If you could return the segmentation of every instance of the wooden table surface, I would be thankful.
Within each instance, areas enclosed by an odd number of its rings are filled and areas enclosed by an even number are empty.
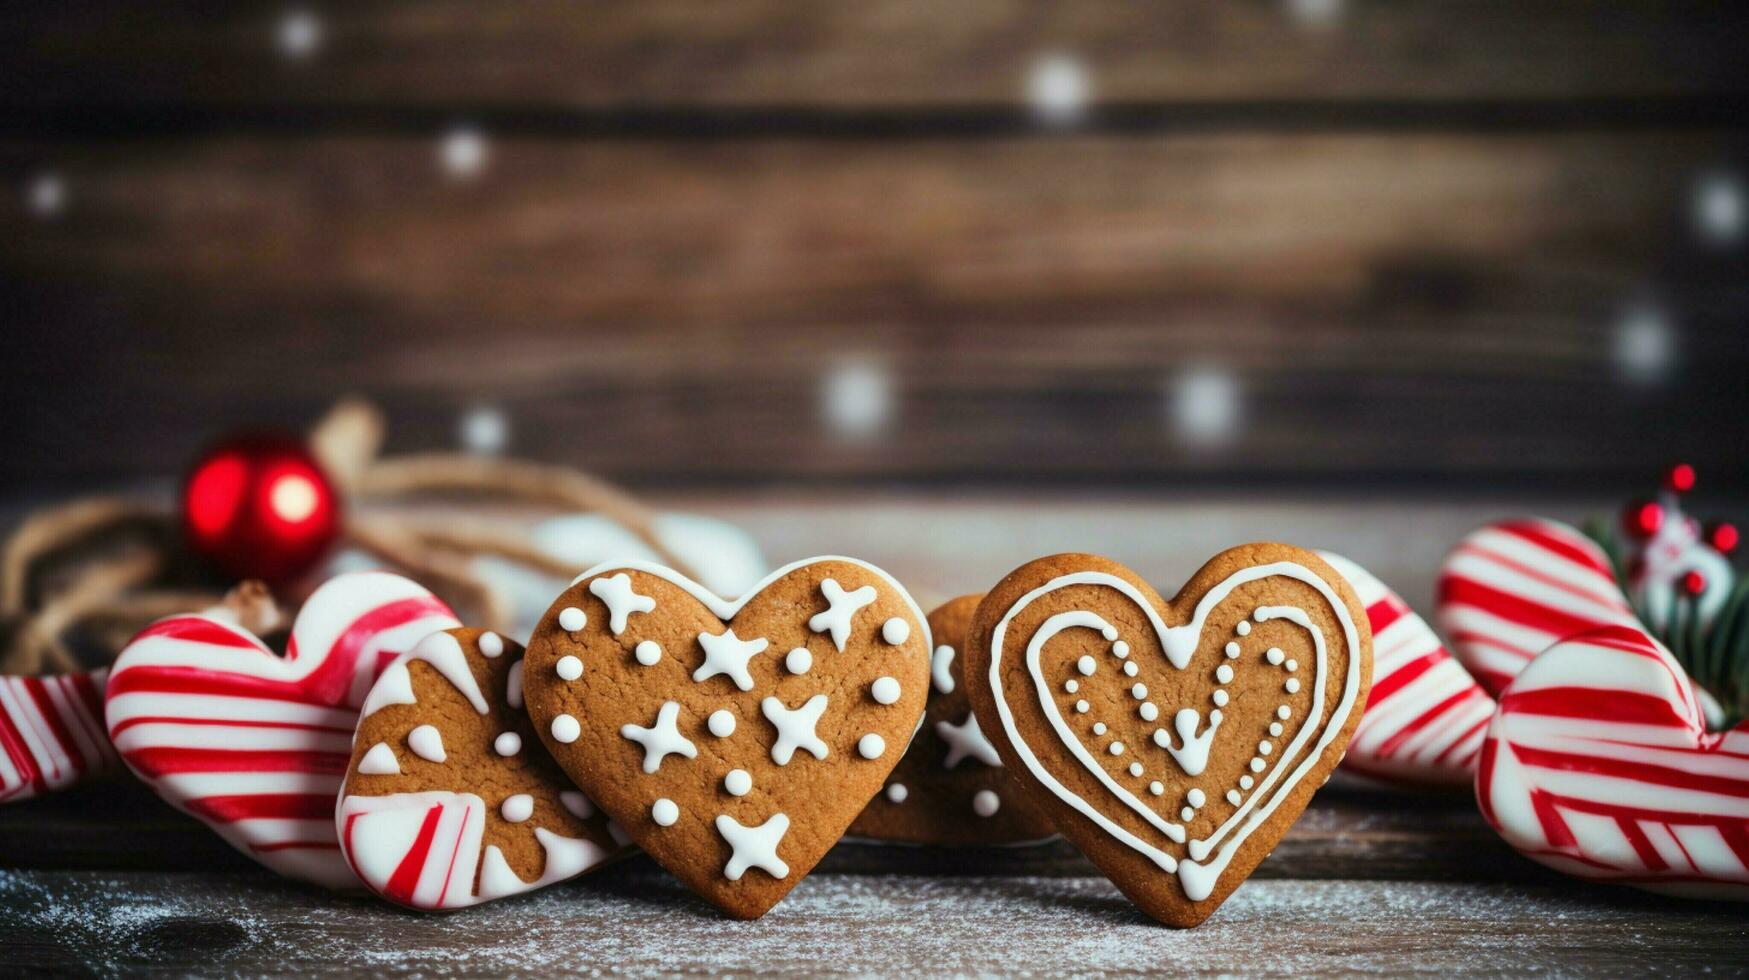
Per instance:
[[[348,973],[443,975],[534,972],[689,973],[1291,973],[1742,972],[1749,922],[1743,906],[1682,901],[1572,881],[1517,857],[1482,822],[1468,794],[1423,797],[1346,784],[1328,786],[1255,875],[1203,926],[1188,932],[1165,929],[1142,916],[1084,859],[1065,843],[1014,849],[942,849],[842,843],[769,915],[752,924],[725,920],[642,856],[537,894],[438,917],[409,913],[369,898],[337,896],[273,877],[125,776],[55,797],[0,808],[0,946],[10,968],[58,974],[162,971],[175,974]],[[773,563],[828,549],[862,555],[893,570],[928,602],[982,586],[1027,557],[1072,546],[1108,553],[1168,586],[1223,544],[1271,536],[1346,549],[1425,608],[1439,556],[1455,538],[1482,519],[1526,510],[1576,520],[1597,502],[1482,499],[1422,503],[936,495],[711,497],[665,502],[730,518],[755,534]]]

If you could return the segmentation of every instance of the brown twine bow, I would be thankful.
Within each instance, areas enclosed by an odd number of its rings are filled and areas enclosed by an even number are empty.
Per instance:
[[[460,495],[516,505],[599,513],[629,530],[667,565],[693,575],[653,533],[653,512],[633,495],[597,477],[569,468],[521,460],[449,454],[428,454],[378,459],[385,424],[379,410],[361,400],[343,400],[310,433],[311,448],[349,503],[341,544],[357,547],[422,583],[489,628],[506,631],[512,626],[513,601],[475,570],[474,558],[491,555],[550,576],[567,577],[580,571],[533,548],[521,534],[452,512],[436,518],[398,511],[399,504],[424,495]],[[92,647],[111,658],[141,627],[163,616],[220,606],[257,631],[271,628],[280,618],[264,586],[247,582],[227,595],[198,573],[198,565],[185,550],[174,511],[161,505],[117,497],[94,497],[44,508],[26,516],[0,548],[0,674],[19,675],[73,671],[82,667],[67,638],[76,627]]]

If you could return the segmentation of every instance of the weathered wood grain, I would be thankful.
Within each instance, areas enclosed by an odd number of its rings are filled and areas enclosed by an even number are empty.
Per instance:
[[[433,141],[352,137],[10,145],[0,151],[0,176],[22,178],[50,164],[68,175],[70,204],[58,221],[21,221],[0,243],[8,429],[0,475],[40,478],[156,472],[186,456],[215,419],[301,423],[347,389],[383,398],[410,447],[447,443],[458,410],[478,400],[503,404],[539,438],[520,450],[643,481],[903,478],[1316,479],[1342,474],[1395,480],[1617,478],[1687,454],[1719,479],[1741,478],[1746,465],[1712,425],[1749,411],[1742,257],[1692,248],[1686,225],[1692,181],[1740,143],[1734,133],[1580,133],[1540,136],[1207,136],[848,144],[766,139],[715,143],[501,141],[478,181],[446,179]],[[1172,426],[1168,398],[1199,364],[1230,371],[1243,397],[1243,424],[1234,442],[1203,447]],[[870,438],[845,438],[824,421],[821,386],[835,369],[861,363],[890,379],[890,425]],[[1621,317],[1649,295],[1665,305],[1677,334],[1670,376],[1632,385],[1614,360]]]
[[[1256,874],[1265,878],[1336,879],[1347,878],[1503,881],[1547,881],[1551,876],[1515,855],[1482,823],[1467,795],[1423,798],[1385,792],[1331,789],[1322,794]],[[109,782],[0,809],[0,867],[185,872],[200,870],[260,870],[192,818],[178,813],[124,775]],[[833,874],[987,875],[1084,876],[1097,873],[1071,846],[1061,842],[1026,848],[927,848],[843,842],[818,867]]]
[[[1738,969],[1749,926],[1740,909],[1671,901],[1577,884],[1560,887],[1424,883],[1251,881],[1201,928],[1177,933],[1146,920],[1102,878],[929,878],[813,875],[762,920],[727,922],[666,876],[635,864],[606,869],[590,880],[446,916],[419,916],[362,898],[341,898],[262,876],[0,871],[0,937],[9,969],[62,973],[181,972],[300,976],[344,972],[426,976],[591,971],[636,975],[688,973],[772,975],[1058,973],[1318,975],[1322,974],[1672,972]]]
[[[14,106],[156,104],[190,109],[219,106],[557,107],[571,109],[779,105],[836,107],[1008,106],[1024,101],[1026,73],[1043,52],[1070,52],[1087,62],[1095,98],[1108,103],[1232,101],[1558,99],[1742,93],[1741,42],[1749,18],[1734,4],[1648,2],[1601,3],[1521,2],[1335,4],[1332,24],[1295,18],[1294,5],[1276,2],[1136,4],[1099,0],[1056,9],[1007,0],[941,4],[907,0],[802,6],[763,0],[722,0],[704,7],[675,0],[629,4],[541,2],[494,10],[454,1],[411,5],[378,2],[320,5],[323,41],[308,59],[286,59],[276,50],[275,27],[289,7],[276,1],[214,5],[181,0],[142,7],[108,0],[94,4],[10,4],[0,16],[0,103]]]

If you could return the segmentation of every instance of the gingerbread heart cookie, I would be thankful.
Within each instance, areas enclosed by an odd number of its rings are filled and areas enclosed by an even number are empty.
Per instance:
[[[536,730],[564,771],[653,857],[709,901],[735,917],[756,918],[778,901],[815,865],[885,781],[918,726],[928,696],[930,633],[922,613],[900,585],[879,569],[856,560],[830,557],[800,561],[775,572],[739,601],[723,601],[674,571],[646,563],[614,563],[586,571],[554,603],[533,633],[524,663],[524,692]]]
[[[492,632],[460,628],[430,635],[384,671],[365,699],[335,820],[342,852],[365,886],[391,901],[423,910],[460,908],[540,888],[595,868],[623,849],[607,819],[570,782],[545,752],[522,706],[523,647]]]
[[[1336,766],[1365,707],[1371,676],[1371,637],[1364,609],[1349,584],[1310,551],[1279,544],[1251,544],[1213,557],[1169,603],[1124,567],[1097,556],[1069,554],[1035,560],[1010,574],[979,605],[970,628],[965,667],[973,708],[1007,767],[1024,782],[1057,827],[1149,915],[1174,926],[1193,926],[1209,916],[1270,851]]]
[[[1056,830],[1024,797],[1013,792],[994,746],[985,738],[967,697],[961,653],[972,615],[983,596],[969,595],[953,599],[929,613],[928,621],[935,646],[931,658],[931,688],[923,724],[883,789],[850,826],[850,834],[866,838],[912,843],[958,845],[998,845],[1038,841],[1053,836]]]

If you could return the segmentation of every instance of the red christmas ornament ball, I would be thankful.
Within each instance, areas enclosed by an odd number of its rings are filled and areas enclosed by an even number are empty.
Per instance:
[[[190,470],[182,491],[182,524],[190,548],[238,578],[257,578],[272,583],[284,582],[313,567],[337,538],[340,528],[340,496],[300,437],[280,434],[244,434],[227,438],[204,453]]]

